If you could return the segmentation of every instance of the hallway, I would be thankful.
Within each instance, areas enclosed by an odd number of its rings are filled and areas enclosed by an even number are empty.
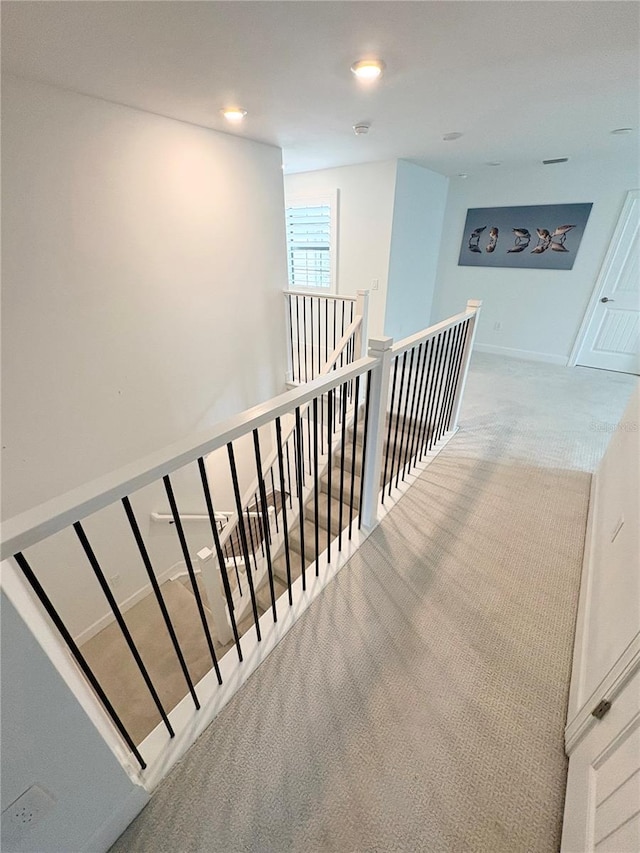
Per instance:
[[[181,851],[347,853],[402,851],[516,853],[558,850],[566,774],[563,735],[590,479],[635,382],[634,377],[580,368],[572,369],[474,354],[459,432],[162,784],[148,806],[112,848],[112,853]]]

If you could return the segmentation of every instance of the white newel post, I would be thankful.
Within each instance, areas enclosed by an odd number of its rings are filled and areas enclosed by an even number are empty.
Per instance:
[[[287,365],[286,382],[291,383],[293,380],[293,370],[292,353],[293,349],[292,345],[293,337],[293,332],[291,322],[291,303],[290,305],[291,296],[285,290],[284,294],[285,312],[286,348],[287,354]]]
[[[220,644],[224,645],[231,641],[232,633],[226,609],[226,602],[222,587],[217,564],[212,550],[206,547],[197,553],[197,558],[209,605],[213,619],[215,636]]]
[[[471,327],[470,333],[468,334],[463,355],[460,380],[459,380],[454,401],[451,430],[457,429],[460,410],[462,403],[473,346],[477,328],[478,319],[482,304],[482,300],[468,300],[466,310],[476,312],[470,321]]]
[[[362,321],[359,328],[356,333],[355,350],[355,359],[367,357],[368,326],[369,300],[369,290],[358,290],[355,310],[356,316],[362,316]]]
[[[364,461],[363,474],[364,479],[361,512],[362,525],[366,531],[371,530],[378,521],[378,511],[383,449],[389,388],[389,380],[392,357],[391,348],[393,344],[393,338],[385,337],[378,339],[370,339],[369,344],[369,356],[377,359],[379,363],[371,370],[371,382],[369,404],[369,418],[366,453]]]

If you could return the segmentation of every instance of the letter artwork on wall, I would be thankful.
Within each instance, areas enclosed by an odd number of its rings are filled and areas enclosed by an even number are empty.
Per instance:
[[[502,207],[468,209],[458,264],[467,266],[572,270],[593,203],[570,204]]]

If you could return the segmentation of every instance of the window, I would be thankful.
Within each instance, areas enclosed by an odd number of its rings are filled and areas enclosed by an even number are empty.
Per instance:
[[[335,205],[331,198],[291,200],[286,207],[286,227],[289,288],[296,289],[331,291],[335,289],[334,213]]]

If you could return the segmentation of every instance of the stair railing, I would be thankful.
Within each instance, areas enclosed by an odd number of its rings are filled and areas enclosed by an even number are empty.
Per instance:
[[[289,290],[284,292],[286,310],[285,315],[287,333],[288,383],[295,384],[310,381],[322,374],[322,370],[337,349],[350,324],[359,316],[363,318],[361,332],[349,351],[341,353],[341,366],[366,354],[369,291],[359,290],[356,296],[311,293],[306,291]]]
[[[330,519],[326,542],[318,542],[319,468],[324,459],[340,458],[345,496],[350,498],[349,532],[353,522],[355,547],[366,537],[390,504],[389,489],[380,490],[381,470],[386,465],[391,494],[403,492],[402,478],[439,450],[455,432],[480,304],[470,301],[465,312],[395,345],[389,339],[371,342],[370,355],[339,367],[335,359],[325,374],[216,426],[196,439],[192,437],[4,522],[2,533],[2,587],[20,612],[27,614],[31,630],[96,723],[109,746],[132,776],[148,786],[156,785],[291,625],[352,551],[332,547]],[[305,493],[315,502],[315,570],[305,592],[304,566],[299,580],[288,577],[287,592],[276,600],[271,545],[278,537],[266,531],[264,539],[269,609],[259,617],[246,533],[239,524],[252,619],[243,632],[238,625],[205,460],[207,454],[226,447],[238,511],[243,515],[233,443],[246,436],[253,436],[259,513],[268,516],[260,430],[269,427],[275,436],[278,480],[285,475],[284,449],[285,423],[291,445],[290,472],[282,491],[282,508],[293,505],[301,518]],[[130,734],[124,709],[115,706],[101,677],[69,629],[70,616],[57,592],[56,575],[75,562],[92,574],[131,655],[160,721],[141,746]],[[114,545],[109,525],[115,520],[139,557],[141,576],[146,575],[175,656],[175,666],[184,679],[184,697],[175,708],[167,708],[147,666],[149,650],[141,651],[127,624],[127,614],[115,598],[106,568]],[[162,592],[150,539],[139,525],[138,491],[158,484],[164,488],[193,594],[193,616],[202,626],[202,641],[212,661],[207,675],[195,679]],[[180,471],[180,484],[188,474],[200,490],[207,509],[219,577],[232,627],[233,643],[225,647],[213,641],[211,616],[199,590],[187,534],[182,523],[172,477]],[[56,536],[67,537],[69,548],[51,572],[46,558]],[[56,642],[68,651],[87,682],[79,682],[77,669],[72,676]],[[354,517],[354,471],[361,469],[359,511]],[[357,422],[351,427],[347,414],[350,406],[364,427],[361,444]],[[344,467],[345,450],[352,454],[350,473]],[[286,541],[288,527],[283,514],[280,535]],[[358,329],[345,330],[346,341],[352,340]],[[103,528],[98,527],[101,512],[107,514]],[[60,640],[53,640],[52,625]]]
[[[299,519],[302,506],[308,494],[307,476],[313,473],[311,438],[313,418],[308,404],[300,407],[299,418],[302,430],[298,438],[296,418],[290,418],[278,424],[279,433],[273,449],[264,459],[260,476],[256,475],[237,503],[237,509],[219,533],[219,546],[225,556],[227,569],[234,563],[235,579],[228,579],[229,586],[234,586],[231,597],[233,608],[242,610],[240,599],[251,600],[246,596],[248,584],[243,584],[242,574],[249,562],[253,564],[252,588],[255,592],[268,577],[268,564],[265,541],[278,552],[287,545],[287,527]],[[358,352],[362,349],[363,329],[366,325],[368,292],[360,291],[356,303],[360,310],[346,328],[326,362],[320,369],[319,377],[327,376],[342,367],[353,363]],[[208,599],[214,613],[217,639],[223,644],[229,641],[233,627],[229,600],[224,602],[219,579],[211,568],[215,551],[210,548],[198,551],[198,559]],[[253,502],[257,505],[256,496],[268,481],[280,488],[281,508],[274,513],[261,513],[263,526],[255,534],[247,516],[247,507]],[[353,411],[353,382],[345,387],[345,418],[349,424]],[[322,459],[325,452],[325,406],[319,411],[318,426],[321,436],[320,447]],[[292,461],[299,453],[304,462],[299,483],[291,476]],[[338,390],[339,424],[342,420],[342,390]],[[289,501],[289,512],[287,516],[286,497]],[[301,446],[300,451],[296,448],[299,439]],[[272,494],[276,493],[276,486],[272,487]]]

